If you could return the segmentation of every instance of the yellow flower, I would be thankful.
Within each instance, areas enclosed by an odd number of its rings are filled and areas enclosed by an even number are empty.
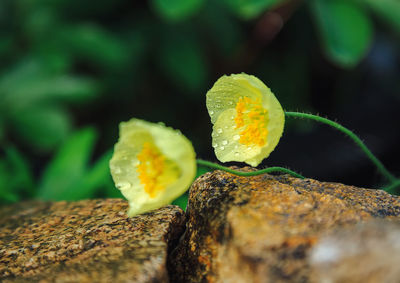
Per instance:
[[[221,77],[207,93],[207,108],[213,124],[212,141],[216,156],[221,162],[234,161],[245,162],[252,166],[256,166],[274,150],[283,132],[284,124],[284,112],[279,102],[271,91],[264,83],[254,76],[248,75],[243,73]]]
[[[130,207],[127,215],[132,216],[159,208],[170,203],[186,191],[191,184],[195,176],[196,168],[195,152],[191,143],[181,132],[168,127],[162,124],[156,124],[137,119],[130,119],[132,120],[120,123],[120,135],[119,140],[114,149],[114,153],[110,162],[111,173],[116,186],[128,200]]]

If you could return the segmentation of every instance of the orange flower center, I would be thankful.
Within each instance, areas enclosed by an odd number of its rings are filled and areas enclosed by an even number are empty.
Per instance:
[[[240,143],[248,146],[253,145],[263,146],[266,144],[267,140],[268,131],[266,126],[267,114],[267,110],[263,107],[261,101],[261,97],[254,100],[248,97],[241,97],[236,105],[236,116],[234,120],[236,125],[236,129],[240,129],[240,137],[239,141]]]

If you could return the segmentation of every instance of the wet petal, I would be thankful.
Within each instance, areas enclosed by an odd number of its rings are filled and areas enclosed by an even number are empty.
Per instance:
[[[111,173],[116,186],[129,201],[130,207],[128,214],[132,216],[158,208],[168,204],[186,191],[195,177],[196,167],[195,153],[192,145],[190,141],[178,131],[167,127],[162,124],[156,124],[136,119],[120,123],[120,135],[119,140],[115,147],[113,156],[110,162]]]
[[[246,162],[250,159],[255,157],[261,153],[261,148],[256,146],[251,147],[244,145],[240,143],[240,129],[237,129],[234,119],[236,113],[236,109],[228,109],[221,114],[220,114],[216,122],[213,127],[212,137],[212,141],[215,153],[217,158],[222,162],[235,161],[242,162]],[[255,166],[253,161],[250,165]]]
[[[276,146],[283,132],[284,124],[284,113],[279,102],[269,88],[261,81],[256,77],[242,73],[221,77],[207,93],[207,106],[211,120],[214,125],[212,134],[214,151],[217,157],[221,162],[234,161],[245,162],[252,166],[256,166],[271,153]]]

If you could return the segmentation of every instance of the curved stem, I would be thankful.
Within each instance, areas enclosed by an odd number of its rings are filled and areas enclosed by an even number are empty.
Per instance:
[[[222,170],[239,176],[254,176],[263,174],[267,173],[278,172],[286,173],[298,178],[304,179],[305,178],[301,175],[295,172],[285,168],[281,167],[270,167],[265,169],[249,172],[243,172],[234,170],[229,168],[209,161],[198,159],[197,160],[197,164],[211,168]]]
[[[398,187],[400,187],[400,180],[398,180],[394,182],[390,185],[386,187],[382,188],[385,191],[389,193],[400,193],[395,189]]]
[[[337,123],[326,118],[321,117],[316,115],[306,113],[294,112],[285,112],[285,115],[289,117],[302,118],[313,120],[322,123],[326,124],[342,132],[351,138],[360,148],[375,165],[381,174],[385,176],[389,181],[393,183],[397,181],[396,177],[389,172],[385,167],[378,159],[367,147],[357,135],[356,135],[350,130]]]

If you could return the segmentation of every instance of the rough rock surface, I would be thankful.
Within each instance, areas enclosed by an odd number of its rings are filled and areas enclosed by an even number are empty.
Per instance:
[[[206,174],[196,180],[191,187],[187,215],[187,229],[176,249],[171,253],[169,266],[172,282],[313,282],[309,256],[310,249],[324,236],[339,229],[348,227],[377,218],[397,219],[400,214],[400,198],[379,190],[366,189],[334,183],[324,183],[309,179],[302,180],[285,175],[278,176],[264,175],[252,177],[240,177],[219,171]]]
[[[179,237],[184,227],[185,216],[183,211],[175,206],[168,206],[155,211],[132,218],[127,217],[126,212],[128,205],[126,201],[115,199],[91,200],[73,202],[27,202],[0,209],[0,281],[5,282],[168,282],[168,275],[166,267],[167,252],[169,245]]]
[[[314,282],[327,282],[338,283],[349,282],[372,283],[396,283],[400,282],[400,270],[399,266],[400,258],[400,222],[394,221],[379,220],[364,222],[352,227],[344,227],[330,235],[321,238],[318,242],[312,249],[310,255],[310,263],[312,271],[311,277]]]

